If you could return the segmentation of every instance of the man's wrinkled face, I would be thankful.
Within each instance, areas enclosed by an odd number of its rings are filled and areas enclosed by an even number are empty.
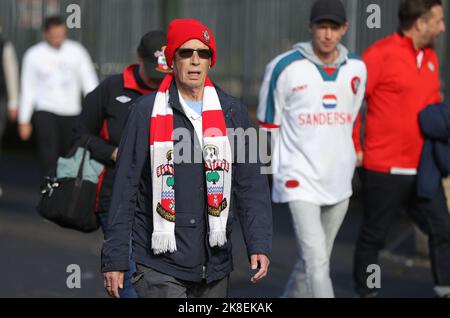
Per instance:
[[[199,88],[203,87],[211,64],[211,53],[206,45],[199,40],[195,39],[186,42],[177,49],[174,56],[173,68],[174,72],[174,76],[178,83],[189,88]],[[199,51],[191,51],[193,50],[201,50]]]
[[[339,25],[330,21],[324,21],[313,24],[310,28],[312,35],[312,39],[315,49],[319,51],[319,53],[324,54],[329,54],[335,51],[338,45],[341,41],[347,30],[347,24]]]
[[[66,37],[66,27],[63,25],[55,25],[57,26],[52,26],[46,31],[44,33],[45,40],[53,47],[56,48],[60,48]]]
[[[435,44],[438,38],[441,33],[445,32],[445,25],[443,9],[441,5],[435,5],[430,11],[429,17],[423,18],[423,26],[420,31],[422,37],[423,47],[433,47]]]

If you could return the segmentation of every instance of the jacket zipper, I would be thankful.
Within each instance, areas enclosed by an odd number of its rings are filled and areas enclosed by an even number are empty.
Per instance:
[[[206,274],[206,267],[205,264],[202,268],[202,279],[206,279],[207,275]]]
[[[207,256],[207,260],[211,258],[210,252],[208,247],[209,241],[210,228],[209,227],[207,209],[206,211],[206,216],[205,220],[207,232],[207,236],[205,239],[205,247]],[[202,266],[202,270],[201,279],[207,280],[207,264],[203,264]],[[174,109],[179,112],[180,112],[181,115],[188,119],[189,124],[192,128],[195,135],[195,129],[193,125],[187,116],[182,112],[175,108]],[[231,107],[234,103],[231,103],[230,108],[225,115],[226,120],[230,117],[230,113],[232,113],[232,109]],[[232,115],[231,117],[231,121],[234,125],[235,124],[233,120]]]
[[[207,255],[207,259],[210,259],[211,257],[209,247],[209,239],[210,231],[208,219],[208,214],[206,209],[206,215],[205,219],[207,232],[207,236],[205,239],[205,243]],[[202,268],[203,272],[202,273],[202,279],[207,279],[207,267],[205,263]],[[226,119],[230,117],[229,114],[232,113],[232,109],[230,106],[230,108],[225,115],[225,117]],[[232,117],[231,120],[233,123]],[[232,105],[233,104],[229,105],[232,106]]]
[[[211,258],[209,246],[209,240],[210,230],[209,226],[207,208],[206,211],[206,215],[205,220],[207,232],[207,235],[205,239],[205,247],[207,255],[207,260]],[[203,264],[202,269],[202,279],[206,280],[207,278],[207,265],[205,264]],[[230,108],[225,115],[226,120],[228,117],[229,119],[229,114],[232,113],[232,109],[230,106]],[[232,105],[233,104],[229,105],[232,106]],[[232,122],[234,121],[232,120],[231,120]]]

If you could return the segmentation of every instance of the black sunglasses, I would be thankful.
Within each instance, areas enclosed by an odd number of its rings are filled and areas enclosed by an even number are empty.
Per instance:
[[[212,51],[209,49],[197,49],[185,48],[181,48],[177,50],[177,52],[180,58],[186,59],[187,58],[191,58],[194,52],[196,51],[198,54],[199,58],[204,59],[210,59],[212,56]]]

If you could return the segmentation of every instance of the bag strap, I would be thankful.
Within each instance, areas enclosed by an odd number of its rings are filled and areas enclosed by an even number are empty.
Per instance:
[[[86,156],[88,149],[88,145],[92,137],[88,137],[86,142],[84,146],[83,154],[77,176],[75,180],[75,186],[72,192],[70,202],[69,200],[68,209],[68,215],[74,215],[74,212],[77,206],[78,198],[81,192],[82,180],[84,164]]]
[[[88,145],[92,138],[93,137],[88,137],[83,147],[84,150],[83,151],[82,159],[79,167],[76,179],[76,185],[80,185],[82,181],[84,164],[86,156],[88,149]]]

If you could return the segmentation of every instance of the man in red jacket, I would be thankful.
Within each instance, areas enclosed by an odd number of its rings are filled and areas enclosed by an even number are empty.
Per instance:
[[[424,139],[419,129],[418,113],[428,105],[441,101],[438,58],[433,48],[435,41],[445,29],[442,2],[438,0],[401,0],[399,11],[400,28],[399,32],[379,41],[368,48],[362,57],[367,66],[368,76],[366,91],[367,110],[364,147],[361,147],[359,136],[359,123],[355,127],[355,146],[363,166],[364,216],[363,224],[356,247],[354,263],[354,276],[357,293],[363,297],[375,296],[377,292],[367,286],[367,269],[370,264],[378,264],[378,252],[383,248],[389,228],[395,216],[404,207],[411,218],[429,236],[430,254],[436,293],[440,296],[450,295],[450,218],[442,185],[433,199],[429,200],[420,199],[416,193],[416,175]]]

